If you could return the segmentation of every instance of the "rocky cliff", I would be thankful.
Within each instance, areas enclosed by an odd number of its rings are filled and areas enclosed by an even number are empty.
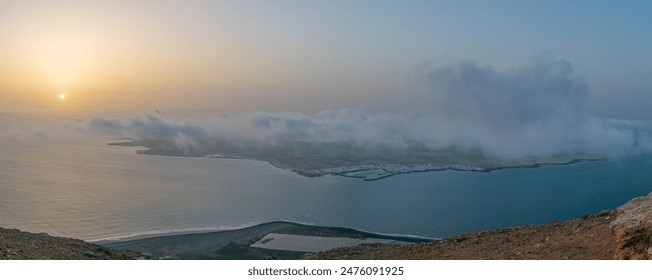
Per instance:
[[[617,246],[615,256],[616,259],[627,259],[648,260],[652,259],[652,193],[644,197],[639,197],[631,200],[627,203],[617,208],[616,213],[616,219],[610,225]]]

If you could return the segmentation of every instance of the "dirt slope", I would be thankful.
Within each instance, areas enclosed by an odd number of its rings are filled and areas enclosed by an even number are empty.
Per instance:
[[[119,250],[110,250],[98,245],[89,243],[76,239],[57,237],[53,237],[46,234],[39,234],[24,232],[13,229],[6,229],[0,228],[0,260],[14,259],[17,260],[80,260],[103,259],[115,259],[119,260],[128,259],[135,259],[141,256],[138,252]]]
[[[566,259],[583,260],[613,259],[616,246],[609,225],[614,218],[614,211],[604,211],[600,213],[564,222],[554,222],[543,225],[522,226],[493,231],[474,232],[457,236],[452,238],[409,246],[382,245],[378,244],[366,245],[350,248],[342,248],[306,257],[310,259],[440,259],[467,260],[492,259],[549,259],[562,260]]]

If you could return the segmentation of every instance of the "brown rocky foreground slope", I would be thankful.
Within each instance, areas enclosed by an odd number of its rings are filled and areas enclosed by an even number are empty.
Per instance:
[[[575,260],[620,259],[652,259],[652,194],[645,197],[636,198],[615,210],[606,210],[596,214],[562,222],[553,222],[542,225],[522,226],[492,231],[484,231],[465,234],[442,240],[405,246],[375,244],[346,248],[342,248],[303,257],[309,259],[456,259],[571,259]],[[115,250],[78,240],[68,238],[52,237],[46,234],[27,233],[16,230],[0,229],[0,259],[131,259],[142,258],[141,254],[133,251]]]
[[[140,254],[136,252],[123,250],[113,250],[94,244],[75,239],[59,237],[53,237],[43,233],[39,234],[24,232],[13,229],[6,229],[0,228],[0,260],[73,260],[112,259],[116,260],[133,259],[140,257]]]
[[[604,211],[598,214],[589,215],[582,218],[561,222],[554,222],[543,225],[522,226],[492,231],[484,231],[465,234],[446,239],[409,246],[397,246],[374,244],[348,248],[341,248],[311,256],[310,259],[449,259],[457,260],[502,259],[586,259],[590,260],[599,259],[614,259],[616,244],[610,230],[609,224],[613,219],[614,211]]]

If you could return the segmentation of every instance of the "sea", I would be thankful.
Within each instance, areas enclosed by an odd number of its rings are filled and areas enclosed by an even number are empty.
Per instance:
[[[313,225],[351,228],[380,234],[443,238],[471,231],[495,229],[526,224],[539,224],[579,217],[606,209],[613,209],[633,198],[652,193],[652,155],[639,155],[609,160],[580,162],[574,164],[497,170],[491,172],[445,171],[403,174],[375,181],[335,176],[310,178],[255,160],[159,156],[137,154],[138,147],[108,146],[105,141],[72,142],[39,140],[21,141],[1,140],[0,145],[0,227],[94,241],[234,229],[275,221],[289,221]]]

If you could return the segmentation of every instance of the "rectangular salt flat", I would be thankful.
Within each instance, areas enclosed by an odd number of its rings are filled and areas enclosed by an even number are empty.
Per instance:
[[[253,247],[265,249],[290,251],[303,252],[309,252],[313,253],[326,251],[337,248],[354,246],[362,244],[378,243],[385,244],[409,244],[411,243],[388,239],[361,239],[342,237],[330,237],[312,236],[270,233],[255,243],[250,246]]]

